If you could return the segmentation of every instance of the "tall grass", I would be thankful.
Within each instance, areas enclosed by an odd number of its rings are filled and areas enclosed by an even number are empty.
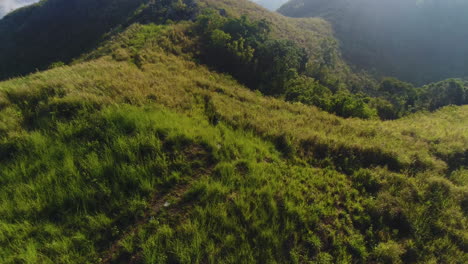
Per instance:
[[[136,38],[138,49],[111,45],[75,64],[0,83],[0,262],[6,263],[183,263],[464,263],[468,261],[466,252],[468,191],[466,185],[467,107],[448,107],[434,113],[422,113],[399,120],[387,122],[340,118],[311,107],[262,96],[243,87],[230,77],[216,73],[157,43],[141,44]],[[172,29],[135,26],[123,39],[130,40],[134,34],[165,34]]]

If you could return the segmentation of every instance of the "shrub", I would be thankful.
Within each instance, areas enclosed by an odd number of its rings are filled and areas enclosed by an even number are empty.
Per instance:
[[[393,241],[389,241],[387,242],[383,242],[378,244],[376,248],[374,250],[372,254],[376,261],[380,263],[389,264],[396,264],[403,263],[401,259],[401,257],[405,252],[404,248],[399,244]]]

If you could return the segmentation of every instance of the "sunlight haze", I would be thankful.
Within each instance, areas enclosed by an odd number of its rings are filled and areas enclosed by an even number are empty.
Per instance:
[[[0,19],[8,13],[16,9],[35,2],[38,2],[38,0],[1,0],[0,3]]]

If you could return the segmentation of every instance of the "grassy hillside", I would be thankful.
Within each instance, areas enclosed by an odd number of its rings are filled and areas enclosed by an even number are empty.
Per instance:
[[[98,47],[101,42],[135,22],[146,23],[152,22],[159,23],[164,22],[168,19],[175,21],[186,19],[193,20],[198,12],[208,7],[223,10],[229,16],[238,17],[245,14],[253,20],[265,19],[272,24],[273,37],[292,40],[305,48],[311,57],[311,61],[317,64],[321,63],[325,57],[333,56],[333,62],[330,66],[338,79],[345,81],[353,75],[340,57],[338,48],[335,44],[331,27],[325,20],[316,18],[292,19],[270,12],[247,0],[234,1],[230,0],[199,0],[195,1],[189,0],[181,1],[182,5],[172,4],[179,2],[170,0],[157,2],[146,0],[131,1],[125,0],[82,1],[46,0],[31,6],[19,9],[0,20],[0,33],[3,37],[0,47],[0,79],[5,79],[30,73],[39,70],[43,70],[58,62],[68,63],[77,57]],[[198,5],[186,14],[180,11],[191,5]],[[39,36],[36,32],[42,32]]]
[[[467,178],[468,134],[466,130],[468,108],[451,106],[433,113],[421,113],[393,121],[344,119],[300,103],[291,104],[247,89],[229,75],[217,73],[195,62],[190,53],[190,39],[185,39],[184,24],[166,26],[134,25],[125,32],[72,64],[0,83],[0,262],[5,263],[429,263],[466,263],[468,200]]]
[[[378,118],[385,120],[396,119],[416,111],[427,110],[433,111],[450,104],[463,105],[468,103],[468,85],[452,80],[420,88],[395,80],[384,80],[379,84],[365,73],[353,72],[343,59],[329,23],[319,18],[292,19],[266,10],[247,0],[234,1],[230,0],[182,0],[147,1],[111,0],[84,2],[57,0],[46,0],[34,5],[17,10],[0,21],[0,33],[5,39],[0,44],[0,80],[69,63],[86,54],[92,53],[106,41],[113,38],[133,23],[150,24],[167,24],[192,21],[193,25],[183,28],[185,36],[180,42],[189,42],[177,54],[188,53],[194,61],[204,64],[217,71],[229,74],[248,87],[266,94],[284,98],[288,101],[314,105],[326,111],[343,117]]]

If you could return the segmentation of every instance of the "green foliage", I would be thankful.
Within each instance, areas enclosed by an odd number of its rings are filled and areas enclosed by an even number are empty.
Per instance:
[[[329,89],[313,79],[309,77],[301,76],[289,82],[285,98],[287,101],[299,102],[310,105],[314,105],[324,110],[343,117],[356,117],[366,119],[372,118],[377,116],[377,112],[369,106],[368,101],[370,99],[363,95],[355,95],[348,92],[346,90],[338,92],[334,94]]]
[[[293,42],[286,40],[270,40],[262,44],[258,49],[256,58],[257,62],[255,66],[255,75],[257,79],[259,90],[266,94],[275,95],[281,95],[285,93],[286,89],[286,84],[300,73],[304,72],[306,63],[308,59],[304,50],[295,45]]]
[[[334,92],[346,89],[354,93],[363,93],[371,97],[369,106],[377,111],[380,118],[384,120],[396,119],[417,111],[433,111],[445,106],[467,104],[466,85],[462,81],[451,79],[415,88],[413,84],[421,84],[454,76],[464,77],[465,47],[461,47],[459,36],[453,29],[468,23],[461,11],[467,4],[454,1],[446,1],[442,4],[435,1],[382,1],[378,2],[365,0],[355,3],[349,4],[342,0],[325,1],[321,0],[310,1],[293,0],[283,6],[278,12],[294,17],[323,17],[332,23],[341,42],[341,49],[350,62],[364,70],[375,72],[375,76],[392,75],[413,83],[406,83],[394,78],[384,78],[379,85],[368,81],[364,74],[357,74],[347,79],[340,78],[336,65],[339,65],[340,58],[335,38],[324,38],[320,43],[322,56],[310,63],[307,74]],[[435,44],[425,40],[437,35],[444,41]],[[379,24],[371,22],[376,13],[386,22]],[[438,24],[447,29],[441,30],[426,25]],[[402,42],[407,49],[401,49]]]
[[[378,263],[382,263],[395,264],[402,263],[401,258],[401,257],[405,252],[403,248],[397,243],[393,241],[388,241],[390,242],[381,243],[375,248],[373,253],[375,257],[376,261],[380,262]]]
[[[379,92],[383,98],[389,101],[393,106],[393,110],[388,109],[384,102],[383,106],[379,107],[379,111],[382,117],[386,119],[395,119],[400,117],[404,115],[409,112],[413,111],[416,107],[416,101],[418,97],[418,92],[414,86],[408,83],[406,83],[394,78],[384,78],[381,83],[379,87]]]
[[[393,78],[387,78],[383,79],[380,85],[380,91],[390,96],[404,96],[411,92],[414,88],[411,84],[403,82],[397,79]]]
[[[49,68],[49,69],[58,68],[56,67],[61,67],[65,66],[65,63],[64,63],[60,61],[59,62],[55,62],[50,65]]]
[[[422,106],[432,111],[444,106],[451,105],[463,105],[468,104],[468,83],[458,79],[449,79],[444,81],[432,84],[427,85],[422,88],[422,92],[421,97],[418,103]]]
[[[379,117],[383,120],[392,120],[400,118],[399,113],[394,104],[383,98],[379,97],[377,98],[372,98],[374,99],[370,101],[370,103],[374,109],[375,108]]]
[[[433,111],[445,106],[452,105],[461,105],[468,104],[466,95],[468,90],[468,85],[461,80],[455,79],[449,79],[441,82],[430,84],[416,89],[413,85],[398,80],[394,78],[384,78],[381,83],[378,90],[380,98],[376,99],[374,102],[381,118],[386,119],[395,119],[416,111],[426,110]]]
[[[225,18],[213,11],[208,11],[198,17],[196,25],[197,30],[203,37],[201,45],[202,52],[201,57],[202,61],[220,71],[229,73],[251,88],[259,90],[265,94],[272,95],[284,95],[286,83],[298,73],[303,72],[307,61],[307,57],[305,51],[290,41],[271,39],[269,35],[270,31],[270,26],[265,20],[255,21],[251,21],[245,16],[238,18]]]
[[[55,61],[63,61],[67,63],[78,55],[86,50],[85,45],[91,48],[103,39],[104,34],[114,28],[106,37],[110,37],[132,22],[161,24],[176,21],[197,19],[196,30],[181,27],[177,29],[158,26],[145,27],[141,30],[126,31],[128,40],[123,40],[121,35],[112,37],[120,46],[113,44],[85,56],[87,59],[109,53],[109,48],[117,60],[125,61],[132,60],[137,66],[150,55],[140,53],[144,45],[157,42],[157,46],[179,55],[199,57],[203,62],[220,71],[229,73],[237,79],[251,88],[268,95],[283,96],[286,92],[286,84],[298,74],[305,74],[313,77],[335,93],[340,90],[347,89],[347,83],[337,71],[341,64],[336,41],[329,37],[315,42],[319,51],[314,51],[314,47],[303,48],[300,40],[291,41],[278,39],[273,30],[277,29],[264,19],[252,20],[244,16],[237,18],[222,16],[216,11],[205,10],[197,17],[199,5],[190,0],[173,0],[157,1],[141,4],[138,9],[124,5],[117,0],[106,0],[103,7],[95,8],[107,14],[106,8],[116,8],[119,12],[114,12],[115,20],[107,20],[108,24],[95,22],[103,27],[93,27],[94,31],[87,31],[85,36],[89,38],[84,45],[79,41],[72,43],[61,43],[68,48],[58,47],[52,49],[48,46],[37,45],[33,48],[29,48],[30,42],[20,43],[14,47],[16,51],[42,49],[35,51],[34,55],[28,56],[28,62],[20,63],[5,70],[6,77],[31,70],[19,68],[29,66],[41,69],[48,67],[63,66],[59,64],[50,64]],[[32,7],[48,14],[62,13],[73,7],[73,3],[63,3],[58,0],[52,0],[60,3],[55,6],[48,3]],[[349,106],[344,110],[337,107],[331,112],[340,113],[344,116],[369,117],[364,111],[356,110],[360,104],[344,103]],[[26,9],[9,17],[4,24],[13,23],[23,13],[26,18]],[[73,27],[80,27],[73,32],[82,31],[81,26],[73,23]],[[47,25],[36,25],[28,24],[27,28],[38,26],[50,27]],[[56,54],[56,50],[63,50],[67,54]],[[18,35],[30,36],[25,32],[17,32]],[[5,56],[10,56],[15,52],[5,52]],[[9,63],[10,58],[5,58],[5,66]],[[320,105],[316,105],[329,111],[330,107],[325,108]],[[38,54],[42,54],[41,58],[35,59]],[[76,14],[80,20],[81,11]],[[14,34],[4,33],[13,38]],[[309,99],[308,103],[316,103]],[[58,31],[53,34],[62,34]],[[68,24],[67,20],[61,22]],[[122,27],[116,28],[120,23]],[[127,15],[127,20],[122,19]]]
[[[247,17],[243,16],[239,19],[225,18],[214,11],[208,11],[198,17],[196,25],[197,31],[203,36],[201,60],[218,70],[229,73],[252,89],[258,90],[267,95],[284,96],[289,100],[317,106],[325,110],[344,117],[372,118],[376,116],[376,110],[371,109],[364,96],[351,94],[344,91],[331,95],[329,89],[319,83],[336,84],[337,80],[331,81],[332,75],[325,72],[333,67],[337,56],[331,48],[318,67],[308,71],[320,78],[318,83],[306,76],[306,66],[308,59],[306,52],[292,41],[273,39],[269,38],[269,25],[264,21],[251,22]],[[335,91],[341,88],[334,86]]]
[[[377,112],[373,109],[369,107],[368,103],[368,99],[366,96],[359,94],[355,95],[348,92],[339,92],[333,96],[332,100],[332,104],[331,111],[336,114],[340,116],[347,117],[356,117],[366,119],[372,118],[377,116]]]
[[[287,85],[287,90],[285,96],[286,101],[300,102],[305,104],[314,105],[326,111],[331,111],[332,107],[331,97],[333,96],[332,92],[326,87],[322,85],[317,81],[309,77],[301,76],[290,81]]]
[[[164,24],[168,22],[173,21],[192,20],[196,15],[199,11],[196,2],[193,0],[154,0],[150,1],[145,1],[148,2],[141,5],[132,18],[131,22]]]

